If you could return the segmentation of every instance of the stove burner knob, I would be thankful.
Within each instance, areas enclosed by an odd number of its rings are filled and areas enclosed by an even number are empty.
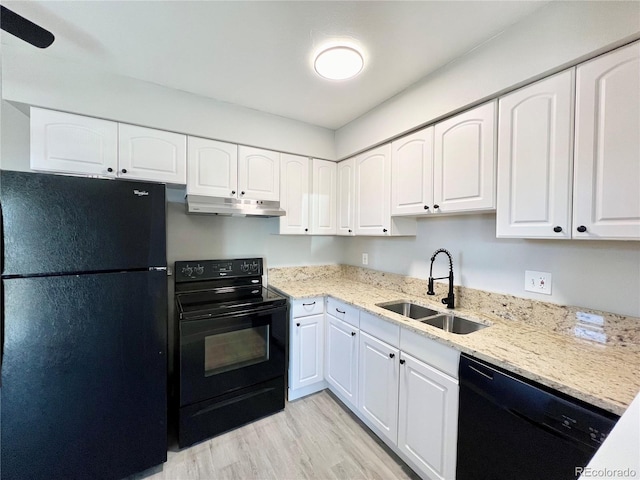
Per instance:
[[[195,266],[195,274],[198,275],[202,275],[204,272],[204,267],[200,265],[199,264],[196,268]]]
[[[191,277],[193,274],[193,268],[189,266],[187,266],[182,268],[182,272],[184,276]]]
[[[243,263],[240,268],[241,268],[242,273],[243,272],[248,272],[249,270],[249,265],[245,263]]]

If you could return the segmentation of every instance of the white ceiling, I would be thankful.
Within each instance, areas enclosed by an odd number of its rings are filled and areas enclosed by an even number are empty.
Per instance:
[[[544,5],[546,1],[184,1],[3,1],[4,5],[53,32],[57,39],[45,52],[104,70],[332,129],[337,129],[410,86],[433,71],[500,33]],[[336,38],[347,39],[361,46],[366,60],[365,70],[352,81],[334,82],[321,79],[313,71],[311,59],[313,52],[325,42]],[[22,43],[17,39],[2,31],[2,44]]]

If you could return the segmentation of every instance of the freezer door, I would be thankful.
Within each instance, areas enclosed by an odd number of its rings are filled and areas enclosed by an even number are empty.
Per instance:
[[[167,279],[164,271],[3,279],[5,318],[5,347],[1,374],[0,459],[3,480],[68,478],[119,479],[166,461],[167,443]]]
[[[5,171],[0,173],[4,249],[3,276],[74,272],[127,270],[155,266],[166,266],[165,185],[158,184]]]

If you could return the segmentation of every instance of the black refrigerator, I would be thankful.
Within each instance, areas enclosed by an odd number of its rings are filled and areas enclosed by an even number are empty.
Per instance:
[[[5,479],[119,479],[167,461],[167,309],[165,185],[55,175],[2,171],[0,175],[0,203],[2,218],[2,335],[0,399],[0,478]]]

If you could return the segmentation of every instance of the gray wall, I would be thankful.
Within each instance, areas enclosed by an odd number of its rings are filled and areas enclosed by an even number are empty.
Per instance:
[[[346,243],[341,262],[360,266],[363,251],[369,254],[369,268],[428,279],[430,258],[437,248],[447,248],[454,257],[455,284],[473,288],[555,303],[584,307],[640,317],[640,242],[602,241],[497,239],[495,235],[495,214],[482,214],[431,218],[418,220],[417,237],[379,238],[355,237]],[[552,296],[524,291],[524,270],[546,271],[552,273]],[[439,255],[434,266],[434,277],[448,274],[447,261]]]

